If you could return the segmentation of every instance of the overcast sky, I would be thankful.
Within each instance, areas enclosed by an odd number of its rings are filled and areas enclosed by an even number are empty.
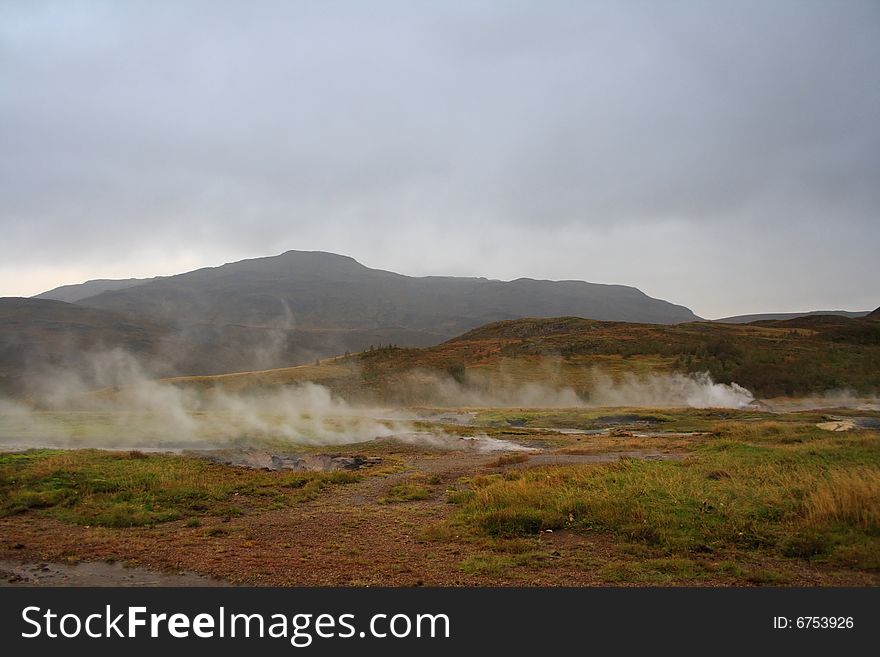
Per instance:
[[[406,273],[573,279],[633,285],[710,317],[752,312],[875,307],[880,304],[880,7],[876,0],[569,2],[294,2],[104,2],[0,0],[0,295],[31,295],[55,286],[90,279],[166,274],[294,249],[325,250],[350,255],[369,266]]]

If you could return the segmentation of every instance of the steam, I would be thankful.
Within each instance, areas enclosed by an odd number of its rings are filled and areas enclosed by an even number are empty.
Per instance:
[[[0,401],[0,445],[20,447],[39,446],[162,449],[308,445],[340,445],[385,438],[443,449],[462,449],[482,452],[519,449],[514,443],[484,436],[466,437],[438,432],[420,432],[416,428],[417,415],[402,409],[420,402],[439,407],[504,407],[569,408],[607,406],[648,407],[743,407],[754,397],[740,385],[715,383],[708,375],[654,374],[640,377],[629,375],[614,379],[597,369],[588,372],[591,385],[583,391],[553,383],[561,378],[553,362],[528,371],[528,379],[503,367],[493,372],[468,371],[457,378],[431,371],[410,371],[389,393],[397,408],[343,399],[326,387],[309,382],[293,385],[273,385],[234,392],[219,386],[202,389],[155,380],[136,358],[119,348],[90,355],[85,370],[63,369],[30,382],[35,393],[30,403]]]
[[[616,380],[595,367],[589,373],[590,387],[579,394],[574,388],[553,383],[558,376],[551,367],[545,365],[543,375],[547,380],[518,383],[514,377],[502,370],[499,376],[469,372],[459,380],[430,371],[413,371],[401,380],[405,393],[396,400],[405,403],[431,403],[447,407],[554,408],[631,407],[662,408],[690,407],[697,408],[742,408],[754,401],[754,396],[746,389],[736,383],[724,384],[714,382],[708,373],[689,375],[674,373],[656,373],[640,376],[628,373]]]
[[[785,411],[794,411],[844,408],[867,411],[880,411],[880,396],[874,395],[861,395],[851,390],[833,390],[818,394],[814,394],[799,398],[775,398],[767,401],[774,410]]]
[[[480,453],[505,452],[529,452],[540,451],[535,448],[522,445],[505,440],[496,439],[483,434],[471,436],[462,436],[441,432],[414,432],[394,435],[394,440],[407,444],[426,446],[445,451],[474,451]]]
[[[284,386],[252,393],[230,393],[218,388],[201,391],[191,388],[182,388],[148,378],[136,359],[120,349],[96,355],[87,379],[105,386],[94,392],[76,373],[65,371],[41,381],[37,409],[16,402],[4,402],[0,409],[0,441],[18,446],[95,446],[107,448],[181,448],[282,443],[325,445],[361,442],[412,430],[409,423],[401,419],[384,419],[382,409],[355,407],[336,397],[325,387],[309,383],[296,386]]]
[[[402,405],[429,404],[444,407],[506,408],[521,407],[546,408],[569,408],[585,406],[584,400],[573,388],[555,385],[551,382],[534,381],[519,383],[502,373],[498,377],[470,372],[460,381],[433,371],[415,370],[403,375],[397,390],[392,390],[391,395],[395,402]]]
[[[753,395],[746,389],[736,383],[724,384],[715,383],[707,372],[689,376],[677,373],[669,374],[654,374],[640,378],[630,374],[625,375],[617,383],[599,371],[593,371],[593,389],[590,396],[590,404],[597,406],[617,406],[661,408],[667,407],[720,408],[742,408],[754,401]]]

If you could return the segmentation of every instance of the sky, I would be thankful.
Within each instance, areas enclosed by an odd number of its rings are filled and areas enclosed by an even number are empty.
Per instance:
[[[352,256],[367,266],[408,274],[585,280],[632,285],[710,318],[757,312],[876,308],[880,303],[880,5],[876,0],[582,1],[242,1],[59,2],[0,0],[0,296],[29,296],[59,285],[94,279],[165,275],[293,249],[330,251]]]

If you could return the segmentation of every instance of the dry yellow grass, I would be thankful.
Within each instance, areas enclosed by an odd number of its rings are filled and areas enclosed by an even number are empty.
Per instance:
[[[880,471],[872,468],[860,467],[849,470],[835,470],[830,472],[824,482],[820,483],[809,495],[805,502],[805,514],[808,522],[816,526],[831,522],[843,522],[856,524],[866,529],[880,529]]]

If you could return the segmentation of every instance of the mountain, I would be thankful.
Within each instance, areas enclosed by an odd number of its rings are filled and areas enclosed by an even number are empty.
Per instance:
[[[118,280],[112,279],[94,279],[81,284],[64,285],[39,294],[31,298],[62,301],[70,303],[75,303],[83,299],[105,292],[128,288],[154,279],[141,279],[131,278]]]
[[[880,320],[880,307],[879,307],[873,311],[869,314],[867,315],[867,319],[874,320]]]
[[[743,324],[757,321],[780,320],[793,319],[806,316],[817,315],[839,316],[850,318],[858,318],[867,316],[870,311],[849,311],[837,310],[825,311],[821,310],[819,311],[810,311],[790,313],[774,313],[754,314],[734,316],[714,320],[712,321],[720,323]]]
[[[581,281],[552,281],[521,278],[510,282],[484,279],[430,276],[418,278],[366,267],[349,257],[321,252],[289,251],[278,256],[252,259],[149,281],[79,299],[79,304],[146,317],[175,326],[206,324],[291,329],[402,329],[450,337],[488,322],[527,316],[542,317],[573,315],[594,319],[672,324],[698,319],[689,309],[650,297],[634,287],[588,283]]]

